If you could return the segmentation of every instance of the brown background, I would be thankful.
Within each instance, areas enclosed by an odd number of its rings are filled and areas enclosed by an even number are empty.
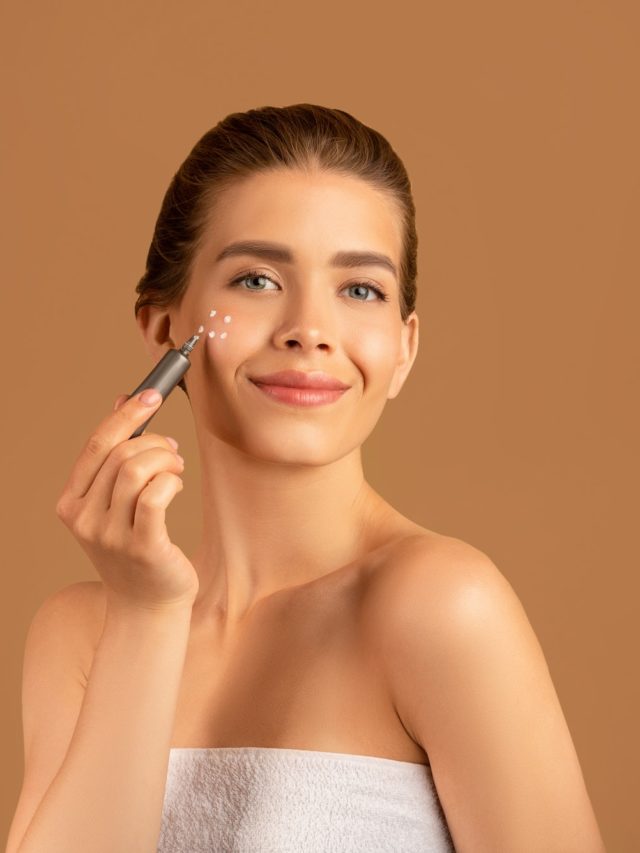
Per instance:
[[[119,394],[131,391],[152,366],[133,318],[134,292],[165,188],[198,137],[229,113],[259,106],[310,102],[343,109],[385,134],[410,171],[418,213],[420,352],[401,396],[390,403],[363,453],[367,478],[401,512],[427,527],[464,539],[489,554],[518,593],[542,644],[608,848],[613,853],[640,849],[637,812],[638,702],[638,308],[640,6],[635,2],[497,2],[372,4],[368,2],[171,3],[130,0],[104,3],[42,1],[2,6],[3,360],[5,364],[3,435],[3,720],[2,829],[6,837],[22,779],[21,670],[24,636],[35,610],[49,593],[75,581],[98,578],[79,546],[54,513],[55,502],[80,447]],[[154,421],[154,430],[176,436],[186,459],[185,490],[168,512],[174,541],[187,550],[198,539],[199,487],[195,439],[186,398],[176,391]]]

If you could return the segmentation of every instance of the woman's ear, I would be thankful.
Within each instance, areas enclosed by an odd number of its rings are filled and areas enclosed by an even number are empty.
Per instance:
[[[389,389],[387,399],[394,399],[399,393],[412,367],[416,357],[418,349],[419,335],[419,321],[417,313],[414,311],[402,325],[401,332],[401,337],[400,356]]]
[[[171,318],[167,308],[151,305],[144,305],[139,309],[136,320],[144,338],[147,349],[155,362],[160,359],[168,349],[175,348],[176,345],[171,336]]]

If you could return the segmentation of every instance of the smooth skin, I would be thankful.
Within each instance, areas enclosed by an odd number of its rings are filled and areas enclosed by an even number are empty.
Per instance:
[[[194,350],[186,377],[199,447],[202,478],[203,539],[193,559],[201,585],[193,612],[197,623],[220,619],[228,628],[241,621],[255,603],[276,590],[306,583],[361,555],[363,541],[392,510],[364,480],[360,446],[371,433],[387,401],[398,394],[415,360],[418,346],[418,318],[415,311],[404,325],[399,310],[399,283],[390,271],[376,266],[350,269],[330,267],[329,260],[337,250],[373,250],[389,256],[399,266],[401,247],[400,215],[393,202],[361,180],[323,173],[284,171],[252,176],[223,195],[212,214],[183,300],[177,308],[145,308],[137,318],[154,362],[208,320],[211,307],[232,317],[226,340],[204,338]],[[312,408],[286,407],[259,393],[248,377],[288,368],[325,371],[352,386],[336,403]],[[252,239],[288,246],[295,262],[277,262],[251,255],[215,259],[231,242]],[[357,286],[364,280],[387,290],[388,303]],[[256,269],[261,276],[231,287],[231,280]]]
[[[132,571],[131,550],[121,560],[102,560],[99,546],[92,557],[103,582],[76,585],[56,596],[58,619],[43,620],[42,637],[66,623],[69,665],[83,672],[95,694],[109,680],[94,665],[96,657],[117,672],[115,650],[125,623],[141,654],[153,654],[152,628],[136,619],[134,632],[123,613],[168,613],[164,606],[176,603],[171,649],[183,649],[185,607],[191,614],[172,725],[154,709],[155,737],[172,746],[274,746],[365,754],[429,764],[457,851],[480,853],[601,853],[604,849],[571,738],[540,645],[510,584],[487,556],[469,544],[422,528],[393,509],[364,479],[360,450],[389,400],[398,395],[418,354],[418,318],[415,312],[403,324],[399,309],[399,282],[391,271],[379,266],[333,267],[329,261],[338,250],[370,250],[389,256],[398,269],[401,251],[400,217],[394,201],[359,179],[315,171],[280,170],[249,177],[226,191],[211,214],[180,306],[142,309],[138,320],[153,362],[191,336],[213,308],[233,317],[226,340],[203,338],[194,351],[186,378],[200,455],[203,532],[198,550],[188,561],[163,532],[164,509],[178,489],[171,478],[180,478],[158,435],[149,447],[137,446],[138,468],[118,498],[122,528],[112,525],[111,543],[132,543],[125,528],[154,465],[155,479],[166,473],[154,523],[162,549],[162,572]],[[269,398],[253,386],[248,377],[288,368],[326,371],[352,386],[335,404],[293,409]],[[238,240],[264,241],[289,249],[290,261],[253,254],[215,260],[223,248]],[[85,732],[103,728],[97,701],[85,715]],[[117,442],[108,459],[110,483],[125,460]],[[78,785],[89,763],[89,735],[76,760]],[[161,802],[157,795],[148,816],[151,841]],[[177,678],[180,653],[162,664]],[[82,700],[77,691],[67,714],[72,721]],[[383,288],[390,299],[382,302],[367,285]],[[158,750],[155,782],[161,791],[162,767]],[[38,805],[34,792],[22,818]],[[39,691],[32,677],[31,703]]]

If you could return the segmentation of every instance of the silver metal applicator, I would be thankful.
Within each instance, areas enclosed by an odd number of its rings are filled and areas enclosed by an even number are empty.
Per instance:
[[[191,365],[189,356],[201,336],[197,333],[187,340],[179,349],[173,348],[166,352],[158,363],[136,389],[131,393],[130,397],[135,395],[147,388],[154,388],[161,393],[163,400],[150,417],[142,425],[137,428],[130,438],[138,437],[144,430],[162,405],[166,398],[176,386]]]

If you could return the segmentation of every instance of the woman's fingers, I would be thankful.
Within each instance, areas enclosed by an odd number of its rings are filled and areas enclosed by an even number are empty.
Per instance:
[[[154,404],[149,406],[140,401],[140,394],[121,403],[119,408],[104,418],[90,436],[77,459],[72,469],[59,501],[58,508],[66,503],[73,504],[87,494],[95,478],[108,456],[116,445],[128,439],[137,428],[149,418],[150,413],[157,409],[162,401],[162,397]]]
[[[125,400],[129,399],[129,395],[124,394],[118,396],[114,404],[114,409],[112,410],[116,411]]]
[[[153,609],[193,604],[199,585],[197,571],[181,550],[171,542],[165,523],[165,511],[175,494],[184,487],[179,476],[183,469],[183,462],[175,451],[176,445],[172,439],[155,434],[143,434],[130,438],[139,426],[147,421],[161,403],[162,397],[148,407],[137,397],[120,395],[114,405],[114,411],[98,425],[78,457],[56,507],[57,514],[69,528],[91,560],[114,601],[123,601],[129,606]]]
[[[161,472],[155,476],[141,492],[135,507],[134,530],[137,537],[143,541],[159,543],[167,537],[166,522],[166,509],[176,494],[185,487],[179,476],[168,472]]]
[[[89,492],[82,500],[83,504],[90,503],[94,513],[106,514],[113,502],[114,490],[122,467],[151,449],[161,449],[169,452],[175,457],[175,452],[167,437],[163,437],[154,433],[149,433],[122,442],[113,449],[96,476]],[[139,492],[146,481],[162,468],[157,468],[149,471],[145,480],[140,482]],[[133,516],[131,512],[130,528],[133,522]]]
[[[163,473],[168,473],[172,476],[182,473],[184,465],[179,456],[171,450],[159,447],[153,447],[136,454],[119,466],[116,475],[107,516],[107,526],[124,531],[131,532],[134,525],[136,505],[154,480]],[[157,494],[155,487],[147,497],[153,497]]]

